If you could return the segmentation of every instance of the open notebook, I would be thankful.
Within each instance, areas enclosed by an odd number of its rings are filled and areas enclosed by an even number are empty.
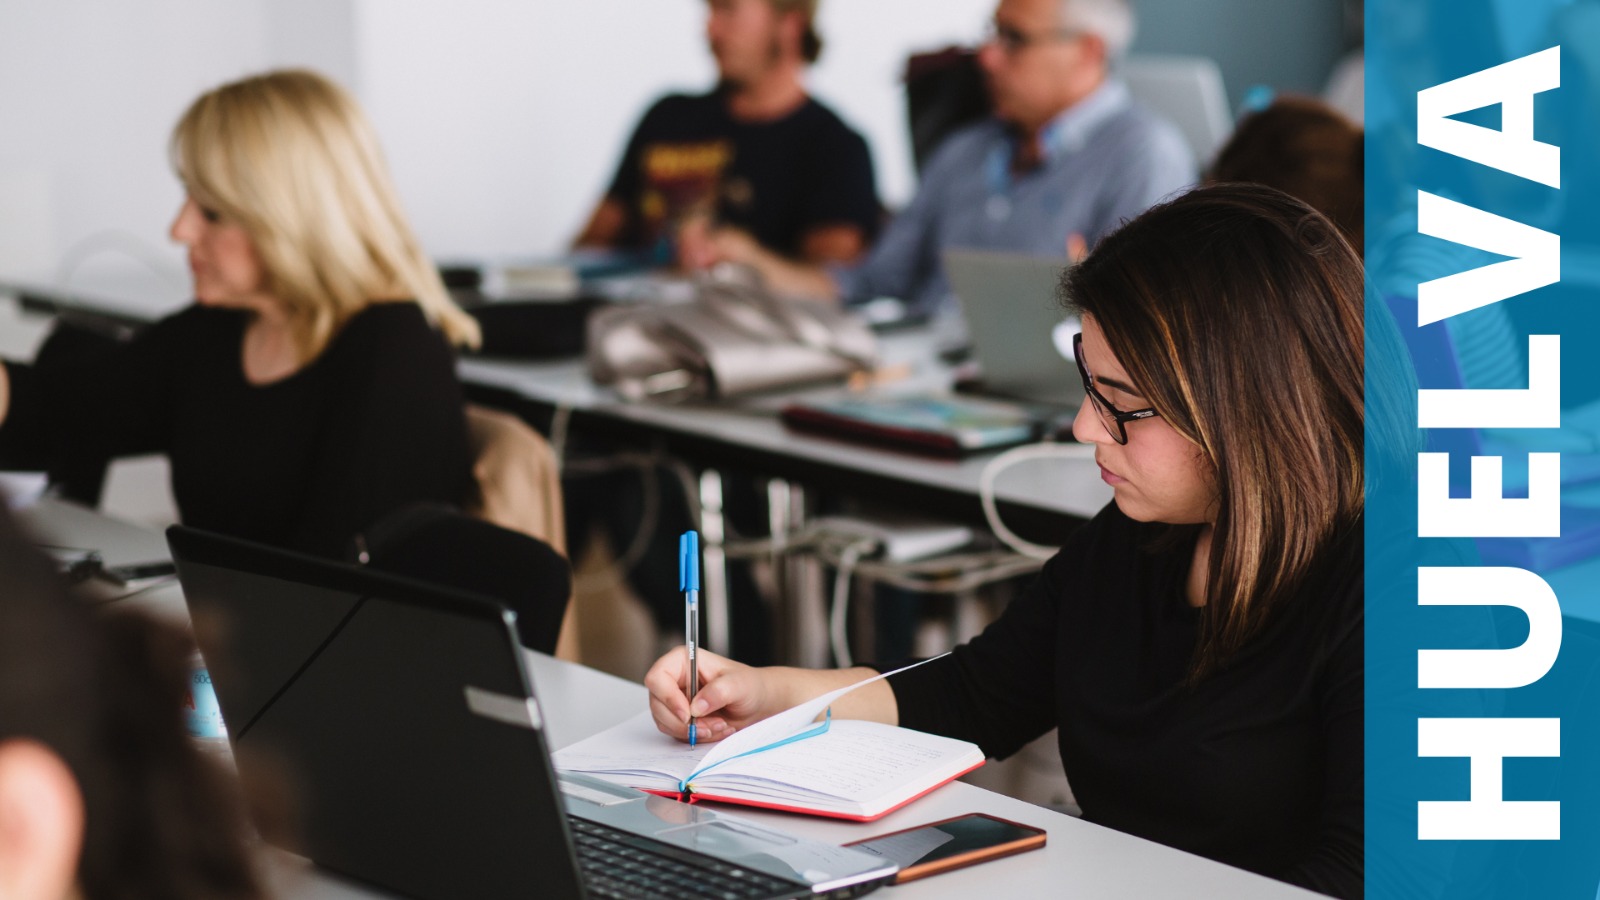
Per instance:
[[[662,795],[721,801],[816,815],[864,821],[876,819],[984,764],[983,751],[969,742],[862,720],[834,720],[826,710],[839,696],[887,675],[880,675],[811,700],[748,727],[719,742],[689,746],[658,731],[647,712],[551,755],[556,769],[579,772]]]

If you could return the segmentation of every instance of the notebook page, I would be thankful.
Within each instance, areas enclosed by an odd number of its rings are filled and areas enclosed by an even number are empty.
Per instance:
[[[715,745],[703,743],[694,748],[659,731],[649,712],[644,712],[620,724],[553,753],[552,762],[555,768],[590,773],[641,775],[670,781],[674,786],[696,768]]]
[[[701,762],[690,779],[728,760],[747,753],[758,752],[809,728],[817,717],[837,699],[859,688],[890,676],[942,658],[946,653],[893,671],[877,675],[822,695],[748,726],[714,745],[713,749]]]
[[[846,720],[834,722],[828,734],[818,739],[789,744],[751,757],[734,760],[703,776],[704,790],[715,792],[719,787],[749,784],[757,790],[773,790],[779,784],[809,795],[869,804],[882,798],[909,796],[981,761],[981,752],[967,742],[871,722]]]

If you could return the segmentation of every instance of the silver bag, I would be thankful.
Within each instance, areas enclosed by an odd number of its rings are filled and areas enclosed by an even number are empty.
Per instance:
[[[593,312],[588,323],[587,370],[596,383],[613,386],[627,399],[727,398],[782,388],[845,379],[853,373],[874,367],[877,340],[861,318],[829,304],[775,297],[761,288],[729,281],[708,281],[698,288],[695,298],[687,303],[612,307]]]

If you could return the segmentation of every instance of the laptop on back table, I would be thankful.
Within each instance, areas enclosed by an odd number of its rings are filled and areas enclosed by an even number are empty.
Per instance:
[[[1037,402],[1075,412],[1084,400],[1081,378],[1071,356],[1071,336],[1077,329],[1077,323],[1069,319],[1057,300],[1057,285],[1068,260],[985,250],[951,248],[942,253],[948,279],[961,304],[973,353],[981,371],[979,381],[959,387],[963,391],[1010,399]]]

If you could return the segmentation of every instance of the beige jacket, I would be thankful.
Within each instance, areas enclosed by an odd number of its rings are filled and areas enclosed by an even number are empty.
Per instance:
[[[543,541],[565,556],[566,552],[565,531],[559,464],[549,443],[519,418],[505,412],[468,404],[466,415],[479,495],[466,509],[470,514],[504,528],[519,531]],[[578,637],[577,607],[569,600],[556,652],[557,657],[577,661]]]

